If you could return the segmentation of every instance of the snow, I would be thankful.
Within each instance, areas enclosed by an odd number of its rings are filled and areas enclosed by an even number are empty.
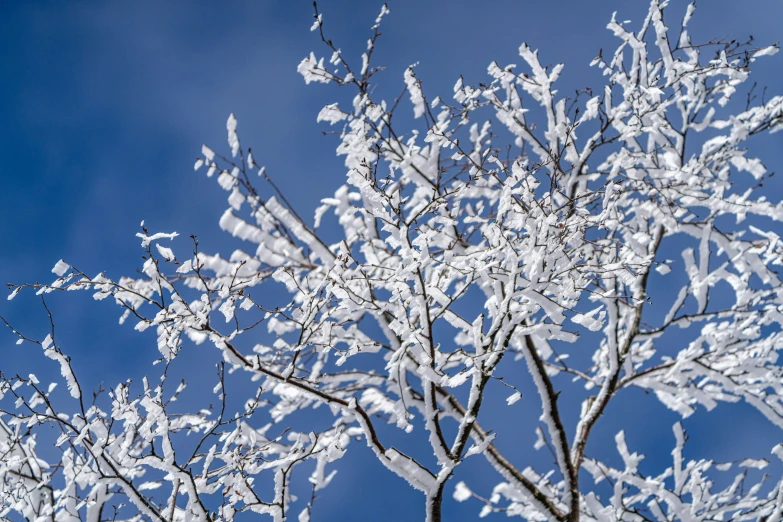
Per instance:
[[[151,242],[156,241],[160,239],[173,239],[179,235],[178,233],[175,232],[171,233],[156,233],[151,236],[141,233],[137,233],[136,236],[142,239],[141,247],[147,247]]]
[[[522,398],[522,393],[518,391],[513,394],[508,397],[507,396],[506,403],[509,405],[515,404],[517,402]]]
[[[61,259],[57,262],[51,271],[59,277],[65,276],[63,275],[70,269],[70,265],[69,265]]]
[[[453,498],[459,502],[462,502],[472,497],[472,493],[465,483],[466,482],[461,481],[456,484],[454,489]]]
[[[167,370],[111,386],[110,394],[83,401],[64,337],[49,335],[41,343],[44,355],[58,364],[61,377],[40,384],[41,370],[2,373],[0,391],[25,417],[0,419],[1,472],[17,515],[29,518],[31,500],[45,504],[46,516],[97,519],[103,504],[122,489],[129,511],[147,519],[211,520],[201,501],[224,493],[217,516],[229,521],[244,511],[307,522],[311,515],[310,495],[328,489],[356,437],[371,449],[363,463],[385,467],[424,494],[425,520],[434,520],[436,498],[469,503],[466,518],[497,513],[535,522],[567,519],[573,502],[590,521],[635,520],[635,509],[659,520],[731,520],[748,514],[779,521],[783,504],[783,483],[763,488],[746,469],[767,469],[768,462],[739,444],[735,482],[714,479],[734,465],[716,463],[688,446],[684,428],[677,422],[668,438],[672,458],[643,462],[641,441],[628,430],[608,435],[618,456],[595,450],[596,424],[617,396],[633,385],[683,417],[729,402],[745,402],[777,427],[783,426],[783,377],[778,355],[783,346],[783,282],[777,273],[783,252],[779,229],[783,206],[755,185],[770,176],[762,158],[753,156],[749,137],[779,128],[783,97],[758,100],[746,108],[727,103],[749,77],[744,62],[777,53],[777,46],[749,50],[738,62],[725,50],[714,59],[668,16],[666,2],[652,1],[638,26],[613,18],[609,25],[619,44],[595,59],[606,83],[578,95],[557,91],[563,65],[523,43],[520,65],[491,62],[482,83],[455,82],[453,102],[426,91],[412,66],[400,72],[418,127],[390,114],[397,99],[383,100],[375,84],[374,35],[359,52],[343,53],[332,45],[329,64],[312,52],[296,68],[307,84],[336,82],[341,101],[325,105],[316,117],[333,137],[346,166],[342,185],[322,201],[313,221],[249,171],[266,172],[240,140],[236,115],[227,116],[225,153],[203,146],[194,168],[206,167],[228,200],[219,228],[244,242],[218,254],[200,250],[181,263],[162,241],[178,234],[141,232],[140,273],[114,280],[110,269],[91,279],[61,260],[54,266],[55,282],[30,285],[39,293],[83,289],[120,306],[121,322],[131,316],[139,342],[154,334],[160,354],[152,362],[184,369],[203,362],[196,350],[208,350],[228,364],[214,382],[167,383]],[[551,447],[556,457],[519,470],[507,452],[515,423],[493,423],[490,408],[536,416],[534,450]],[[36,437],[44,424],[60,422],[58,463],[51,466],[35,456]],[[493,480],[462,465],[468,459],[488,462],[497,474]],[[186,394],[212,387],[211,400],[190,409]],[[600,484],[572,483],[580,465]],[[200,446],[192,457],[179,444],[188,434]],[[538,393],[516,407],[531,380]],[[355,78],[341,60],[354,56]],[[384,5],[372,30],[379,33]],[[310,29],[323,29],[320,13]],[[695,13],[691,4],[681,26]]]

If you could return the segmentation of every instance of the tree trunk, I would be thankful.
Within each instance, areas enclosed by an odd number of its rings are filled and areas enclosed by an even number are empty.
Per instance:
[[[441,522],[442,514],[442,510],[443,490],[445,485],[445,481],[439,485],[437,492],[434,496],[428,496],[426,502],[426,522]]]

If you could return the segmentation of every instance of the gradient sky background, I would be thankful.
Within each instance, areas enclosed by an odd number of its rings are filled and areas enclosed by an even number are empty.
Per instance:
[[[140,268],[139,223],[143,218],[151,231],[179,231],[175,249],[189,249],[187,235],[198,234],[204,251],[228,253],[238,245],[219,230],[218,219],[226,206],[224,192],[191,166],[203,143],[225,152],[225,120],[232,111],[238,116],[240,136],[302,214],[311,215],[315,205],[343,182],[343,161],[334,156],[337,138],[321,134],[327,128],[314,122],[320,106],[347,97],[330,86],[306,86],[295,67],[310,51],[329,56],[309,27],[313,21],[311,1],[241,2],[4,2],[0,30],[0,189],[0,283],[52,281],[51,268],[60,257],[93,275],[103,270],[114,279]],[[381,86],[397,94],[405,67],[415,62],[427,93],[447,96],[460,73],[470,82],[483,81],[488,63],[522,63],[516,52],[522,41],[540,49],[543,62],[567,64],[560,85],[566,91],[601,83],[597,71],[586,66],[601,48],[612,49],[616,42],[604,27],[616,9],[618,18],[641,22],[647,2],[599,1],[466,0],[438,1],[391,0],[375,62],[390,69],[380,77]],[[113,304],[71,294],[51,299],[62,342],[86,382],[113,384],[140,373],[156,352],[154,334],[143,335],[115,324],[120,311]],[[423,500],[384,470],[363,468],[359,449],[317,505],[313,520],[419,520]],[[759,415],[741,405],[721,405],[710,415],[701,410],[684,423],[692,438],[691,456],[764,457],[783,436]],[[778,0],[703,0],[690,27],[694,40],[745,38],[751,33],[762,46],[782,39],[783,4]],[[611,448],[615,431],[626,427],[631,448],[653,459],[668,459],[673,440],[669,426],[677,418],[654,401],[634,394],[612,407],[593,435]],[[360,56],[381,2],[319,1],[330,37],[355,60]],[[0,313],[30,336],[44,338],[48,321],[36,297],[22,294],[11,303],[0,299]],[[506,411],[487,411],[488,426],[496,418],[521,429],[502,442],[521,464],[551,461],[547,455],[531,455],[532,427]],[[26,363],[43,364],[7,332],[0,333],[0,370],[27,373]],[[754,63],[754,79],[777,95],[783,85],[782,54]],[[770,170],[782,170],[780,133],[753,144]],[[479,504],[447,504],[446,520],[475,518]],[[674,1],[670,10],[669,25],[685,11],[686,2]],[[537,408],[535,393],[528,386],[524,399]],[[358,499],[352,512],[344,511],[347,497]],[[35,373],[57,372],[50,366]],[[211,367],[197,375],[212,376]]]

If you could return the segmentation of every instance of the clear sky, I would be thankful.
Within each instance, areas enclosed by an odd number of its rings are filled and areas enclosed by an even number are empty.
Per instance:
[[[218,219],[226,206],[224,192],[191,167],[204,142],[225,151],[225,122],[229,112],[237,115],[242,143],[250,146],[302,214],[310,215],[316,204],[342,183],[345,168],[333,153],[338,141],[314,120],[321,106],[346,97],[332,88],[304,84],[295,67],[312,50],[329,55],[311,31],[312,5],[308,0],[237,2],[3,2],[0,34],[0,282],[51,282],[51,268],[60,257],[92,274],[104,271],[113,277],[133,273],[141,264],[137,227],[143,218],[151,230],[198,234],[204,251],[213,252],[236,246],[218,228]],[[380,87],[398,93],[405,67],[416,61],[427,94],[447,96],[460,73],[473,83],[484,80],[489,62],[520,63],[516,52],[523,41],[540,50],[543,62],[567,64],[560,84],[567,90],[599,84],[600,76],[586,66],[601,48],[612,49],[615,41],[605,27],[615,9],[619,18],[641,22],[647,1],[391,0],[375,63],[388,66]],[[140,370],[137,362],[155,354],[155,337],[116,326],[119,310],[109,302],[95,303],[87,295],[51,298],[63,341],[88,380],[113,384]],[[415,492],[388,497],[379,491],[391,484],[404,493],[405,487],[383,471],[369,475],[350,467],[327,493],[319,520],[418,520],[423,505]],[[691,28],[694,40],[745,38],[751,33],[762,46],[783,38],[783,3],[778,0],[702,0]],[[720,405],[713,416],[700,411],[684,424],[698,444],[692,450],[701,457],[711,450],[731,456],[735,439],[760,458],[781,438],[781,432],[743,406]],[[623,420],[634,419],[628,442],[644,453],[669,458],[672,415],[640,395],[610,411],[596,436],[611,439]],[[359,58],[381,2],[326,0],[319,3],[329,34],[348,55]],[[46,317],[35,298],[23,295],[11,303],[0,299],[0,313],[33,336],[45,336]],[[777,95],[783,87],[783,54],[757,62],[753,78]],[[783,168],[781,133],[754,143],[771,171]],[[12,335],[0,333],[0,370],[14,370],[26,354],[17,350]],[[363,512],[340,513],[340,495],[359,496]],[[480,506],[450,503],[446,514],[456,518],[459,508],[472,520]],[[645,409],[664,418],[661,435],[654,435]],[[687,3],[673,0],[670,14],[682,15]],[[519,441],[533,440],[532,430],[525,426]],[[527,446],[516,451],[524,462]]]

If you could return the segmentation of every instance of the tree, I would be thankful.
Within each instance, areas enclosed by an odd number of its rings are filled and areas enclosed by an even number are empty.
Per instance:
[[[735,41],[692,44],[686,30],[695,8],[691,3],[676,31],[664,24],[665,2],[652,1],[646,18],[635,32],[613,18],[608,27],[621,41],[616,51],[593,61],[607,79],[604,87],[564,97],[553,88],[563,65],[545,66],[526,44],[519,49],[525,67],[489,65],[490,82],[471,86],[459,78],[451,101],[426,96],[413,66],[404,72],[405,93],[390,103],[374,98],[372,59],[386,5],[376,20],[360,67],[350,64],[327,34],[318,8],[312,28],[332,54],[327,65],[313,53],[297,67],[306,82],[332,83],[353,91],[350,108],[327,104],[317,118],[339,128],[338,154],[345,157],[347,183],[321,203],[312,222],[301,218],[239,139],[234,115],[227,120],[229,156],[205,147],[194,168],[206,170],[230,196],[219,226],[256,250],[235,250],[227,258],[202,252],[194,236],[191,254],[164,246],[177,233],[152,233],[142,224],[143,267],[138,277],[93,276],[62,260],[54,266],[54,283],[11,285],[11,297],[28,288],[44,296],[64,290],[92,290],[97,299],[112,297],[139,331],[155,328],[163,368],[158,383],[118,383],[89,402],[52,325],[43,341],[4,322],[21,343],[35,343],[58,365],[69,394],[42,385],[36,376],[2,373],[0,413],[2,517],[14,512],[29,520],[232,520],[246,513],[268,513],[276,520],[292,519],[292,471],[310,465],[311,499],[294,512],[300,521],[308,520],[318,492],[329,483],[354,438],[367,444],[376,462],[424,494],[426,521],[440,521],[445,498],[483,503],[482,515],[498,511],[528,520],[782,520],[783,484],[745,486],[745,471],[726,481],[712,476],[727,468],[708,460],[685,461],[685,430],[675,423],[672,465],[648,474],[620,431],[614,439],[623,464],[616,467],[592,454],[589,437],[611,400],[633,386],[647,390],[682,417],[719,403],[743,400],[783,428],[783,369],[776,361],[783,344],[783,285],[776,271],[783,249],[775,224],[783,218],[783,204],[769,202],[760,190],[771,173],[743,147],[753,135],[783,129],[783,97],[736,99],[754,61],[779,49]],[[554,456],[551,469],[532,469],[505,456],[493,440],[504,435],[502,426],[483,426],[480,413],[496,398],[489,386],[508,387],[505,408],[522,398],[516,383],[532,378],[540,405],[539,448],[548,447]],[[165,379],[176,360],[189,357],[187,342],[211,344],[222,356],[215,389],[220,405],[177,407],[185,382],[172,391]],[[495,487],[459,475],[465,460],[483,459],[496,471]],[[226,386],[228,379],[257,382],[232,416]],[[57,431],[57,464],[46,463],[37,444],[48,425]],[[408,98],[413,107],[413,128],[402,132],[398,112]],[[565,402],[582,404],[578,418],[566,418]],[[408,446],[397,448],[383,440],[391,431]],[[656,291],[652,285],[680,284],[679,292]],[[273,285],[286,289],[286,298],[274,303]],[[259,485],[266,473],[274,476],[274,488]],[[255,185],[256,174],[269,185],[262,190]],[[783,446],[772,449],[783,460]]]

